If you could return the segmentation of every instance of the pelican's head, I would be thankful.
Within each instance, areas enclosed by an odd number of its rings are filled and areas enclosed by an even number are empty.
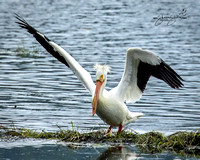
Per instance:
[[[100,65],[96,64],[94,67],[96,71],[96,81],[101,81],[102,82],[106,80],[107,80],[107,73],[110,72],[110,67],[107,65]]]
[[[96,70],[96,88],[92,104],[93,112],[92,111],[93,117],[96,112],[97,104],[99,98],[99,94],[103,94],[102,93],[105,87],[107,80],[107,73],[110,72],[110,67],[106,65],[99,65],[97,63],[94,67]]]

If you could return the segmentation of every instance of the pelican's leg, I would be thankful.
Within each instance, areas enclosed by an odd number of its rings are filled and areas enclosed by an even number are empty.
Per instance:
[[[113,127],[111,124],[107,131],[106,135],[108,135],[112,129]]]
[[[118,135],[121,131],[123,127],[122,125],[119,125],[119,128],[117,133]]]

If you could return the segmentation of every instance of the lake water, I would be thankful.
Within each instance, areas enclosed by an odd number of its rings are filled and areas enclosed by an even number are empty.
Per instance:
[[[167,135],[179,131],[195,131],[200,129],[200,44],[200,16],[199,12],[200,1],[193,0],[189,1],[183,0],[178,0],[174,2],[168,0],[156,1],[157,0],[149,1],[145,0],[141,1],[122,0],[122,1],[113,0],[109,1],[91,0],[56,1],[50,0],[45,1],[37,0],[21,1],[23,0],[0,0],[0,7],[0,78],[0,124],[6,126],[10,126],[13,122],[16,127],[23,127],[33,129],[51,131],[55,131],[59,130],[58,126],[64,129],[71,129],[72,125],[77,126],[80,132],[84,132],[95,130],[106,129],[108,126],[96,116],[92,117],[91,97],[74,75],[68,68],[49,55],[35,40],[35,39],[24,30],[19,28],[15,22],[14,13],[18,13],[30,23],[49,38],[64,48],[87,70],[91,73],[93,80],[95,77],[95,72],[92,66],[97,63],[110,65],[112,69],[108,77],[107,89],[109,90],[117,85],[121,78],[123,72],[126,50],[131,47],[139,47],[150,50],[156,53],[181,75],[184,80],[184,87],[178,90],[173,89],[163,82],[154,78],[151,78],[141,100],[134,104],[128,104],[130,111],[142,112],[146,115],[125,127],[126,130],[134,130],[137,132],[142,133],[154,130],[161,132]],[[173,24],[164,21],[159,26],[155,21],[155,17],[181,15],[182,12],[186,18],[185,19],[177,18]],[[21,56],[19,51],[16,50],[21,47],[28,49],[32,53]],[[76,150],[77,154],[84,152],[93,152],[91,148],[84,147],[84,149]],[[99,154],[95,158],[108,147],[97,149]],[[24,150],[28,149],[38,150],[33,147],[24,147]],[[49,148],[51,146],[44,146],[44,151]],[[5,148],[3,152],[8,153],[10,152]],[[137,150],[134,146],[131,150]],[[18,149],[17,145],[13,148]],[[63,154],[67,154],[65,153],[61,148]]]
[[[64,159],[71,160],[69,159],[82,160],[94,160],[92,159],[103,160],[107,159],[110,160],[130,160],[141,159],[145,160],[164,159],[170,160],[177,159],[175,160],[186,159],[194,160],[197,158],[189,157],[184,157],[182,158],[176,154],[172,152],[166,152],[154,154],[141,153],[141,152],[137,147],[133,145],[129,146],[125,145],[114,146],[104,145],[93,145],[89,144],[85,145],[77,145],[75,149],[68,148],[65,144],[59,143],[55,141],[47,141],[49,142],[38,140],[32,140],[21,140],[16,143],[12,142],[13,143],[8,145],[8,143],[4,144],[4,148],[1,148],[0,144],[0,156],[1,160],[6,160],[10,159],[17,160],[40,160],[38,159],[53,160],[57,159],[60,160]]]
[[[118,146],[100,145],[90,145],[75,146],[78,148],[73,149],[67,148],[65,144],[60,143],[56,144],[55,145],[56,141],[51,141],[45,142],[47,141],[30,140],[26,141],[22,140],[18,141],[16,145],[13,142],[9,147],[5,147],[9,145],[5,144],[4,149],[0,147],[0,156],[1,160],[6,160],[10,159],[19,160],[37,160],[39,159],[52,160],[59,159],[57,160],[65,159],[89,160],[88,159],[94,160],[92,159],[103,160],[107,159],[110,160],[127,160],[142,159],[146,160],[161,159],[173,160],[174,159],[178,160],[181,159],[179,155],[172,153],[174,152],[165,152],[158,154],[151,154],[141,153],[141,152],[137,147],[133,145],[129,146],[123,145]],[[189,160],[196,159],[191,157],[190,157],[186,157],[182,159],[191,159]]]

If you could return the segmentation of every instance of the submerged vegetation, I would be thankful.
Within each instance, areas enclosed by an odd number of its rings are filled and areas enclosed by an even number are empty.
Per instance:
[[[30,49],[25,48],[23,44],[19,46],[18,47],[15,51],[16,52],[18,56],[25,58],[31,57],[32,58],[37,58],[39,52],[40,52],[38,48],[35,46],[34,46]]]
[[[86,133],[81,133],[74,129],[70,130],[64,130],[60,129],[59,131],[55,132],[38,131],[22,128],[14,128],[16,127],[7,128],[0,125],[0,138],[6,139],[19,138],[29,138],[52,139],[56,139],[60,141],[75,143],[92,143],[123,144],[135,144],[142,152],[149,153],[160,153],[164,150],[173,151],[182,155],[185,154],[190,154],[200,156],[200,132],[178,132],[168,136],[164,136],[162,133],[156,132],[149,132],[144,134],[140,134],[133,132],[129,132],[123,131],[119,134],[105,135],[104,131],[97,131]]]

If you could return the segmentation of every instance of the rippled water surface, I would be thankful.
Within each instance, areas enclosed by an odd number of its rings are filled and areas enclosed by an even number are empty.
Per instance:
[[[40,159],[45,160],[53,160],[57,159],[59,160],[66,159],[89,160],[87,159],[107,160],[105,159],[112,160],[129,160],[140,159],[149,160],[158,159],[165,159],[170,160],[174,159],[179,160],[180,158],[179,156],[171,152],[166,152],[155,154],[150,155],[145,153],[141,153],[139,149],[135,146],[134,145],[128,146],[125,145],[121,146],[95,145],[97,146],[87,145],[77,145],[75,149],[71,149],[66,147],[66,146],[61,143],[59,143],[55,145],[54,141],[45,142],[40,140],[41,141],[35,140],[30,140],[26,141],[27,140],[22,140],[17,142],[17,148],[14,143],[12,143],[13,145],[9,148],[4,147],[2,149],[0,144],[0,156],[1,160],[6,160],[10,159],[19,160],[27,160],[25,159],[34,160]],[[196,158],[194,158],[190,157],[186,157],[182,159],[188,159],[192,160]],[[27,144],[24,144],[25,141]]]
[[[139,119],[134,123],[128,125],[124,128],[138,131],[136,132],[160,131],[166,134],[172,133],[183,130],[190,131],[195,131],[200,129],[200,54],[200,16],[199,11],[200,2],[195,0],[190,1],[180,0],[173,2],[167,0],[157,1],[129,1],[125,0],[121,1],[113,0],[109,1],[89,0],[58,1],[50,0],[45,1],[37,0],[21,1],[23,0],[1,0],[0,5],[0,101],[0,123],[9,126],[12,122],[18,127],[22,127],[40,130],[55,131],[59,129],[58,125],[64,129],[71,129],[72,123],[79,127],[79,131],[86,131],[104,129],[108,127],[105,123],[96,116],[92,117],[91,97],[74,75],[68,68],[49,55],[35,40],[35,39],[24,30],[19,28],[13,15],[14,11],[19,14],[50,39],[60,45],[65,49],[87,70],[91,73],[93,80],[95,73],[93,65],[97,63],[110,65],[112,69],[108,77],[107,89],[109,90],[117,85],[122,75],[124,66],[126,50],[131,47],[139,47],[150,50],[156,53],[181,75],[184,80],[184,87],[176,91],[163,82],[154,78],[151,78],[141,99],[138,103],[128,105],[131,111],[143,112],[145,116]],[[178,15],[185,8],[186,19],[177,18],[174,24],[168,26],[166,21],[156,27],[154,17],[158,17],[161,15]],[[23,47],[29,50],[24,52],[19,47]],[[28,51],[32,52],[27,54]]]

